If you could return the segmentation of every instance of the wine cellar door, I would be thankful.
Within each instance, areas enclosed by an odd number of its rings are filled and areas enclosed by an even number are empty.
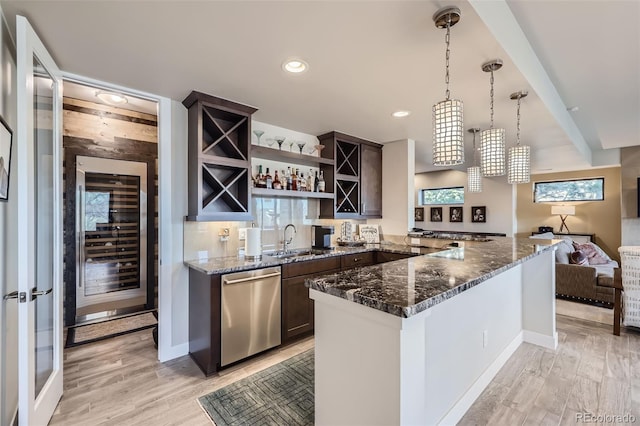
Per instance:
[[[85,317],[93,313],[117,310],[144,304],[147,290],[146,232],[147,222],[147,163],[78,156],[76,172],[76,242],[77,246],[76,301],[77,315]]]

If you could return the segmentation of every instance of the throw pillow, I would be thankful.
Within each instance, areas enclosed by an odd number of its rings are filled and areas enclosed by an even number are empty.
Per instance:
[[[575,250],[579,250],[583,252],[586,256],[588,260],[588,265],[598,265],[607,264],[610,259],[606,255],[598,246],[593,243],[578,244],[574,242],[573,246]],[[604,253],[606,257],[602,256]]]
[[[570,254],[570,263],[578,265],[588,265],[588,261],[587,257],[582,250],[577,250]]]
[[[563,241],[557,244],[557,248],[555,254],[557,263],[568,264],[570,263],[570,255],[574,250],[572,245],[567,243],[566,241]]]

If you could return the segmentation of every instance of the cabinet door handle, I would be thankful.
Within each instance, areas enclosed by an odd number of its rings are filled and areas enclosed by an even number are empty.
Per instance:
[[[362,213],[365,213],[366,211],[366,203],[362,203]]]
[[[359,258],[354,258],[354,262],[358,262],[362,259]]]

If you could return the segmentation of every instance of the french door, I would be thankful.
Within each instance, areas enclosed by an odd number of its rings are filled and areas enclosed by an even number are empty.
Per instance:
[[[52,416],[63,390],[62,341],[62,261],[61,128],[62,80],[60,71],[26,19],[18,15],[16,23],[17,59],[17,144],[15,170],[17,175],[18,243],[18,339],[19,425],[46,425]]]

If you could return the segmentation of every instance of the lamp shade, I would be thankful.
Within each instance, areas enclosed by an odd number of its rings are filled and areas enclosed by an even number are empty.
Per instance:
[[[480,156],[481,160],[481,168],[483,176],[487,177],[494,176],[501,176],[506,173],[505,166],[505,130],[501,128],[491,128],[481,132]]]
[[[528,183],[530,180],[530,147],[526,145],[518,145],[513,147],[509,148],[508,155],[508,167],[507,180],[509,184],[517,184]]]
[[[482,192],[483,187],[482,182],[482,176],[481,171],[479,166],[475,166],[467,168],[467,176],[468,178],[467,191],[473,193]]]
[[[450,99],[439,102],[433,106],[433,164],[436,166],[446,166],[464,164],[463,116],[463,101]]]
[[[575,215],[575,206],[571,205],[553,205],[551,209],[551,213],[554,215]]]

